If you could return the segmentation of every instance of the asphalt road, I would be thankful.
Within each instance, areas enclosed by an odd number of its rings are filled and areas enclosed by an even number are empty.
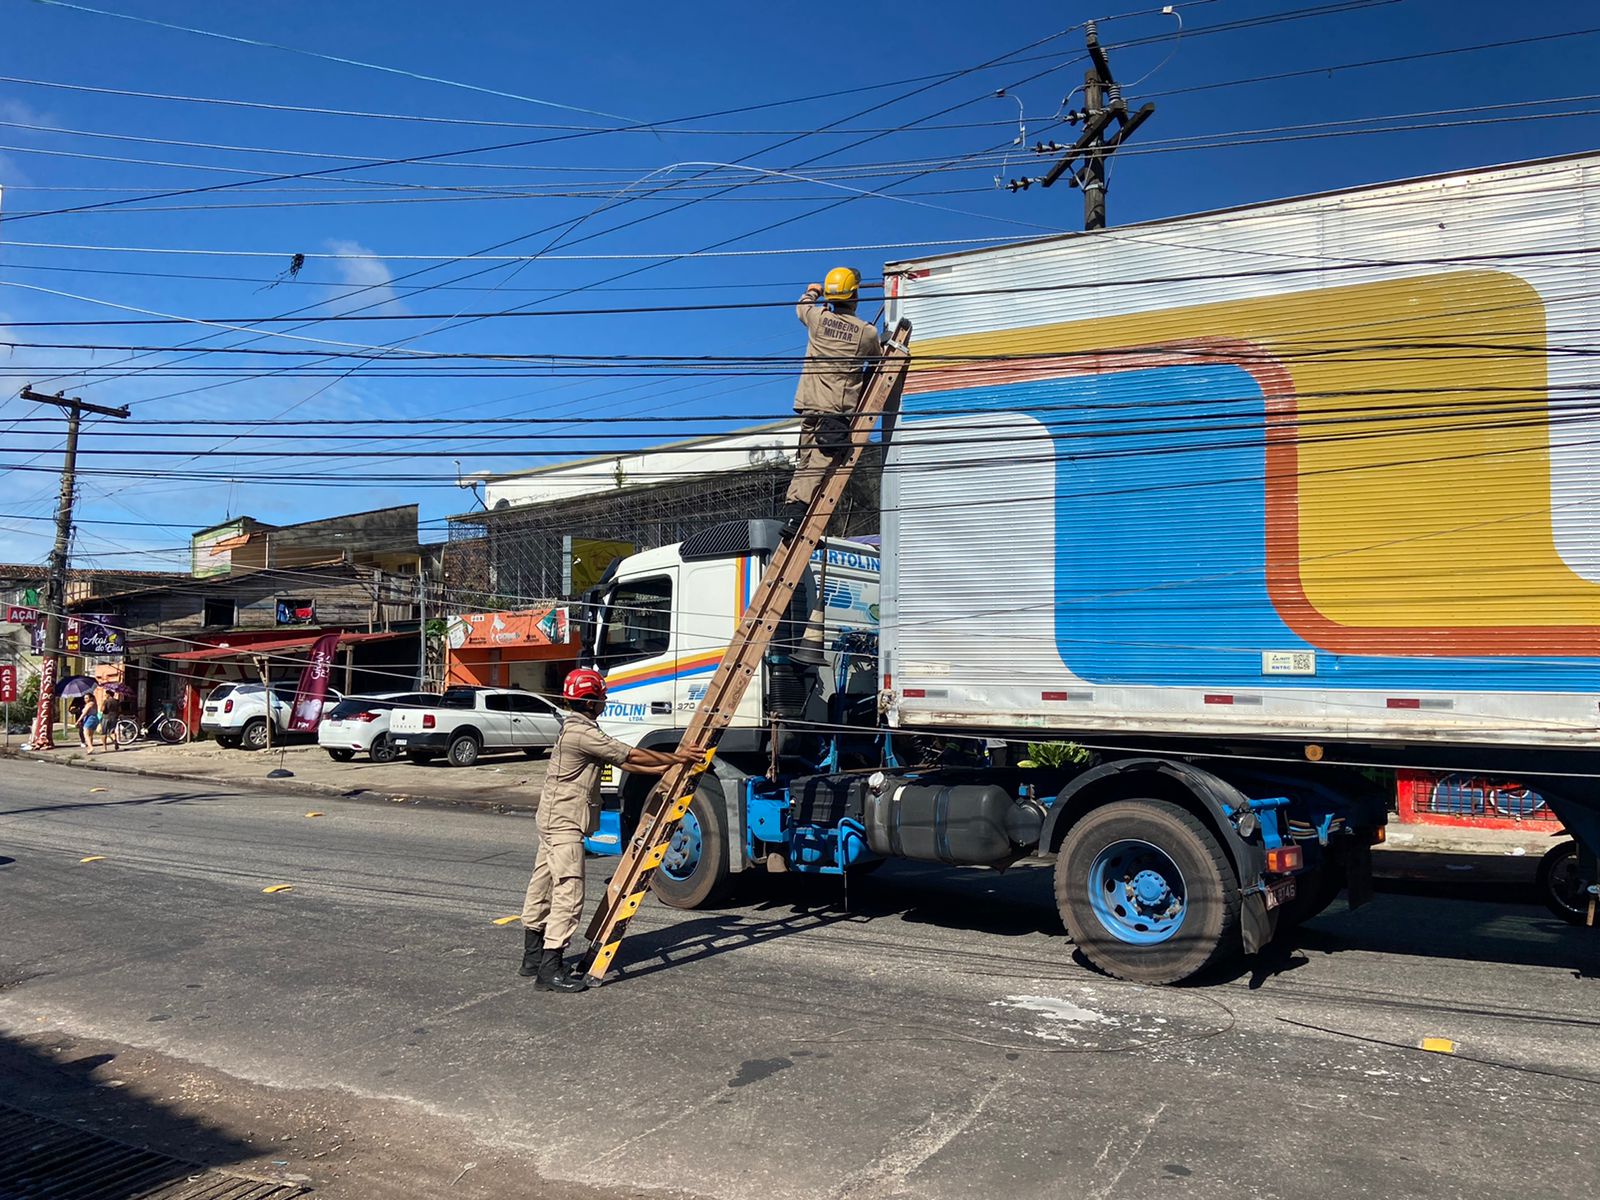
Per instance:
[[[528,818],[329,800],[314,819],[305,799],[12,762],[0,762],[0,1033],[14,1037],[47,1029],[139,1047],[269,1088],[341,1090],[463,1119],[482,1142],[527,1154],[547,1179],[611,1190],[666,1189],[719,1198],[1012,1197],[1588,1197],[1600,1170],[1600,941],[1504,896],[1391,891],[1357,913],[1338,905],[1261,963],[1203,988],[1152,989],[1110,981],[1077,964],[1054,916],[1044,872],[954,873],[894,864],[852,888],[846,913],[838,881],[766,880],[737,907],[693,914],[646,906],[623,953],[621,979],[576,998],[541,994],[514,974],[521,932],[492,922],[516,912],[531,861]],[[1453,1057],[1415,1049],[1429,1035],[1455,1041]],[[608,864],[594,860],[589,877],[597,890]]]

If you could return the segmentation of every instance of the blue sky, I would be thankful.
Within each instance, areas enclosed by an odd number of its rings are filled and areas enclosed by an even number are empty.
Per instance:
[[[799,328],[784,307],[447,322],[328,320],[363,305],[379,315],[787,301],[840,260],[872,277],[903,243],[985,242],[1079,228],[1081,199],[1066,187],[1011,195],[994,181],[1042,169],[1042,159],[1006,147],[1023,119],[1030,141],[1070,133],[1052,120],[1085,67],[1080,31],[1016,52],[1103,10],[1062,3],[853,5],[842,25],[787,6],[703,2],[692,5],[340,4],[204,5],[107,0],[93,7],[393,68],[383,71],[25,0],[0,0],[7,74],[19,80],[435,118],[426,122],[135,97],[0,80],[0,326],[7,341],[109,345],[330,349],[328,341],[457,353],[767,355],[796,353]],[[184,442],[136,439],[103,422],[85,432],[84,467],[76,561],[103,566],[172,566],[188,531],[243,513],[278,522],[418,500],[431,537],[471,499],[452,485],[453,470],[514,470],[615,447],[592,433],[636,433],[644,443],[783,416],[794,387],[783,375],[556,378],[466,378],[441,374],[391,379],[366,365],[341,380],[294,356],[148,354],[103,377],[128,351],[19,348],[0,363],[0,561],[40,561],[48,549],[60,440],[15,393],[26,382],[132,408],[140,420],[275,419],[283,438],[253,448],[299,452],[350,447],[305,441],[304,418],[361,420],[344,431],[377,443],[397,417],[460,417],[461,429],[410,429],[391,460],[248,458],[218,430]],[[1209,0],[1103,23],[1117,75],[1159,110],[1113,167],[1110,214],[1116,224],[1438,171],[1594,149],[1600,130],[1594,63],[1600,14],[1579,0],[1508,10],[1487,0],[1399,0],[1221,30],[1314,7],[1311,1]],[[309,308],[300,342],[199,325],[16,328],[20,322],[134,317],[109,305],[226,324]],[[317,169],[341,178],[285,181],[48,217],[29,213]],[[541,447],[463,438],[504,431],[471,418],[571,416]],[[722,172],[731,190],[713,198],[685,164],[739,160],[810,179]],[[540,144],[366,171],[358,164],[535,139]],[[501,254],[544,252],[564,227],[563,241],[536,262],[442,261],[519,238]],[[1558,34],[1515,46],[1361,68],[1345,64]],[[1356,121],[1362,136],[1313,138],[1285,126]],[[671,131],[588,132],[521,125],[613,126],[667,122]],[[720,255],[666,263],[647,257],[726,243]],[[723,426],[638,420],[712,414],[736,418]],[[948,80],[873,84],[960,72],[1009,54],[1007,61]],[[345,486],[319,487],[279,476],[311,470]],[[773,107],[688,122],[675,119],[763,103]],[[195,461],[125,453],[182,446]],[[163,476],[120,480],[100,473],[122,467]],[[1183,138],[1255,143],[1193,150]],[[238,368],[277,373],[229,383]],[[1439,127],[1376,134],[1398,123]],[[851,253],[790,251],[863,246]]]

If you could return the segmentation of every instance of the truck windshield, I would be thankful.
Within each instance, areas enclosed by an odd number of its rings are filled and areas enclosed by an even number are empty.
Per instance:
[[[596,650],[596,656],[600,670],[607,670],[627,662],[664,653],[671,643],[672,582],[668,575],[621,582],[612,589],[604,614],[604,623]]]

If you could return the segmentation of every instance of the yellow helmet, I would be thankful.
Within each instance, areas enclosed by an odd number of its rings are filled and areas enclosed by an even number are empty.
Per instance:
[[[830,302],[853,302],[857,300],[861,274],[856,269],[845,267],[836,267],[827,273],[824,283],[823,298]]]

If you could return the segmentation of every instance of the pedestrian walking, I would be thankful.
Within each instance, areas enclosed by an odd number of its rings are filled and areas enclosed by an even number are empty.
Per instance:
[[[848,452],[850,420],[859,405],[866,378],[882,349],[876,327],[856,316],[860,277],[853,268],[839,267],[829,271],[823,283],[808,286],[795,310],[808,332],[808,344],[793,406],[802,419],[796,467],[786,497],[791,524],[796,523],[816,492],[829,461]]]
[[[120,749],[115,737],[115,728],[121,713],[121,699],[117,693],[109,692],[99,715],[99,728],[102,749],[108,748],[114,752]]]
[[[525,938],[519,975],[536,977],[536,989],[579,993],[588,987],[580,972],[566,965],[564,954],[578,926],[584,904],[583,837],[599,828],[601,770],[608,764],[636,774],[660,775],[675,764],[696,762],[699,756],[687,751],[661,752],[632,747],[604,734],[596,722],[605,706],[605,679],[594,669],[578,668],[567,675],[562,692],[568,709],[551,754],[536,816],[538,843],[535,867],[527,889],[522,916]]]
[[[93,739],[99,723],[99,707],[92,692],[81,699],[75,713],[80,743],[88,756],[94,753]]]

